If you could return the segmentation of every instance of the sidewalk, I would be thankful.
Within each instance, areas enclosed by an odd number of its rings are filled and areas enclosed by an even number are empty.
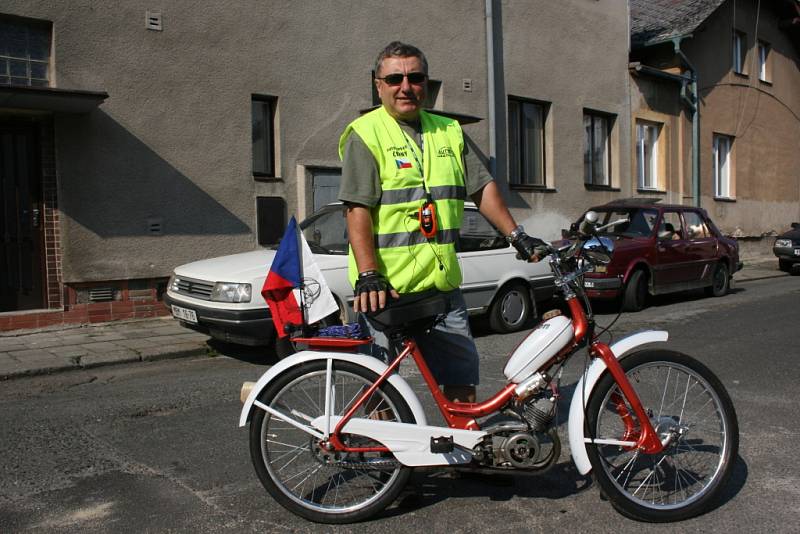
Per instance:
[[[206,343],[208,336],[183,328],[171,317],[158,318],[29,330],[23,330],[0,333],[0,380],[23,376],[58,372],[114,364],[206,355],[214,355],[213,351]],[[762,279],[789,275],[778,270],[776,258],[746,261],[743,269],[734,276],[734,284]]]

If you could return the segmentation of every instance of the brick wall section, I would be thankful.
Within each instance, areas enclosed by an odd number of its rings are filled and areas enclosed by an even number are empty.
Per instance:
[[[42,221],[44,232],[45,306],[50,309],[63,307],[62,292],[61,247],[57,191],[57,179],[54,140],[54,130],[52,117],[41,122],[39,139],[41,148],[40,158],[42,177]]]
[[[136,289],[128,290],[128,280],[64,285],[64,304],[63,309],[49,311],[17,312],[0,314],[0,331],[40,328],[68,324],[85,324],[137,318],[148,318],[169,315],[169,311],[164,304],[157,288],[167,280],[161,278],[129,281],[136,285]],[[78,291],[91,287],[110,286],[114,286],[120,289],[120,299],[106,302],[78,303]],[[142,284],[147,289],[141,289]]]

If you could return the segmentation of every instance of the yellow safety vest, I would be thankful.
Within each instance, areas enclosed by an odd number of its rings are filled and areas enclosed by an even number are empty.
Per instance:
[[[462,155],[464,141],[462,131],[457,121],[422,111],[420,115],[424,151],[420,148],[411,136],[407,135],[382,106],[357,119],[347,126],[339,141],[339,156],[343,157],[346,140],[352,132],[357,133],[375,158],[379,170],[382,192],[379,204],[371,210],[375,248],[379,270],[399,293],[414,293],[435,288],[442,291],[450,291],[460,286],[462,277],[456,254],[456,244],[463,216],[463,204],[466,193]],[[425,203],[428,193],[435,202],[438,232],[434,239],[427,239],[422,235],[417,217],[419,208]],[[353,286],[359,274],[351,247],[349,253],[349,278]],[[420,161],[424,169],[424,180],[419,168]]]

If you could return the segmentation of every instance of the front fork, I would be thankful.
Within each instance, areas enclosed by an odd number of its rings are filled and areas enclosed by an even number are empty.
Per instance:
[[[616,357],[608,345],[596,342],[592,344],[590,351],[593,356],[600,357],[618,385],[624,399],[614,392],[611,399],[626,428],[622,440],[636,440],[636,448],[648,454],[655,454],[663,451],[664,447],[648,416],[643,407],[639,398]],[[633,409],[632,416],[625,403]],[[639,420],[638,429],[633,416]]]

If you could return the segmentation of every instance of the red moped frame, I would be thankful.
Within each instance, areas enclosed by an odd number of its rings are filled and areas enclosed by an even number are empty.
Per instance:
[[[389,377],[406,357],[411,356],[416,364],[448,426],[452,428],[471,430],[481,429],[475,419],[497,412],[512,399],[517,384],[508,384],[486,401],[479,403],[455,402],[446,398],[426,363],[419,348],[413,339],[405,339],[401,352],[375,382],[360,395],[337,423],[327,442],[322,442],[320,446],[327,449],[344,452],[392,452],[384,446],[366,447],[350,447],[341,440],[341,431],[354,414]],[[627,376],[608,345],[595,339],[588,348],[591,358],[601,358],[619,387],[622,395],[612,394],[612,401],[626,428],[620,440],[636,442],[634,447],[652,455],[663,450],[663,446]],[[589,331],[587,316],[576,297],[567,299],[574,330],[573,341],[542,366],[543,370],[555,363],[562,361],[578,349]],[[316,338],[296,338],[295,341],[308,344],[312,349],[349,350],[360,344],[370,343],[370,340],[347,340]],[[633,411],[632,415],[628,405]]]

